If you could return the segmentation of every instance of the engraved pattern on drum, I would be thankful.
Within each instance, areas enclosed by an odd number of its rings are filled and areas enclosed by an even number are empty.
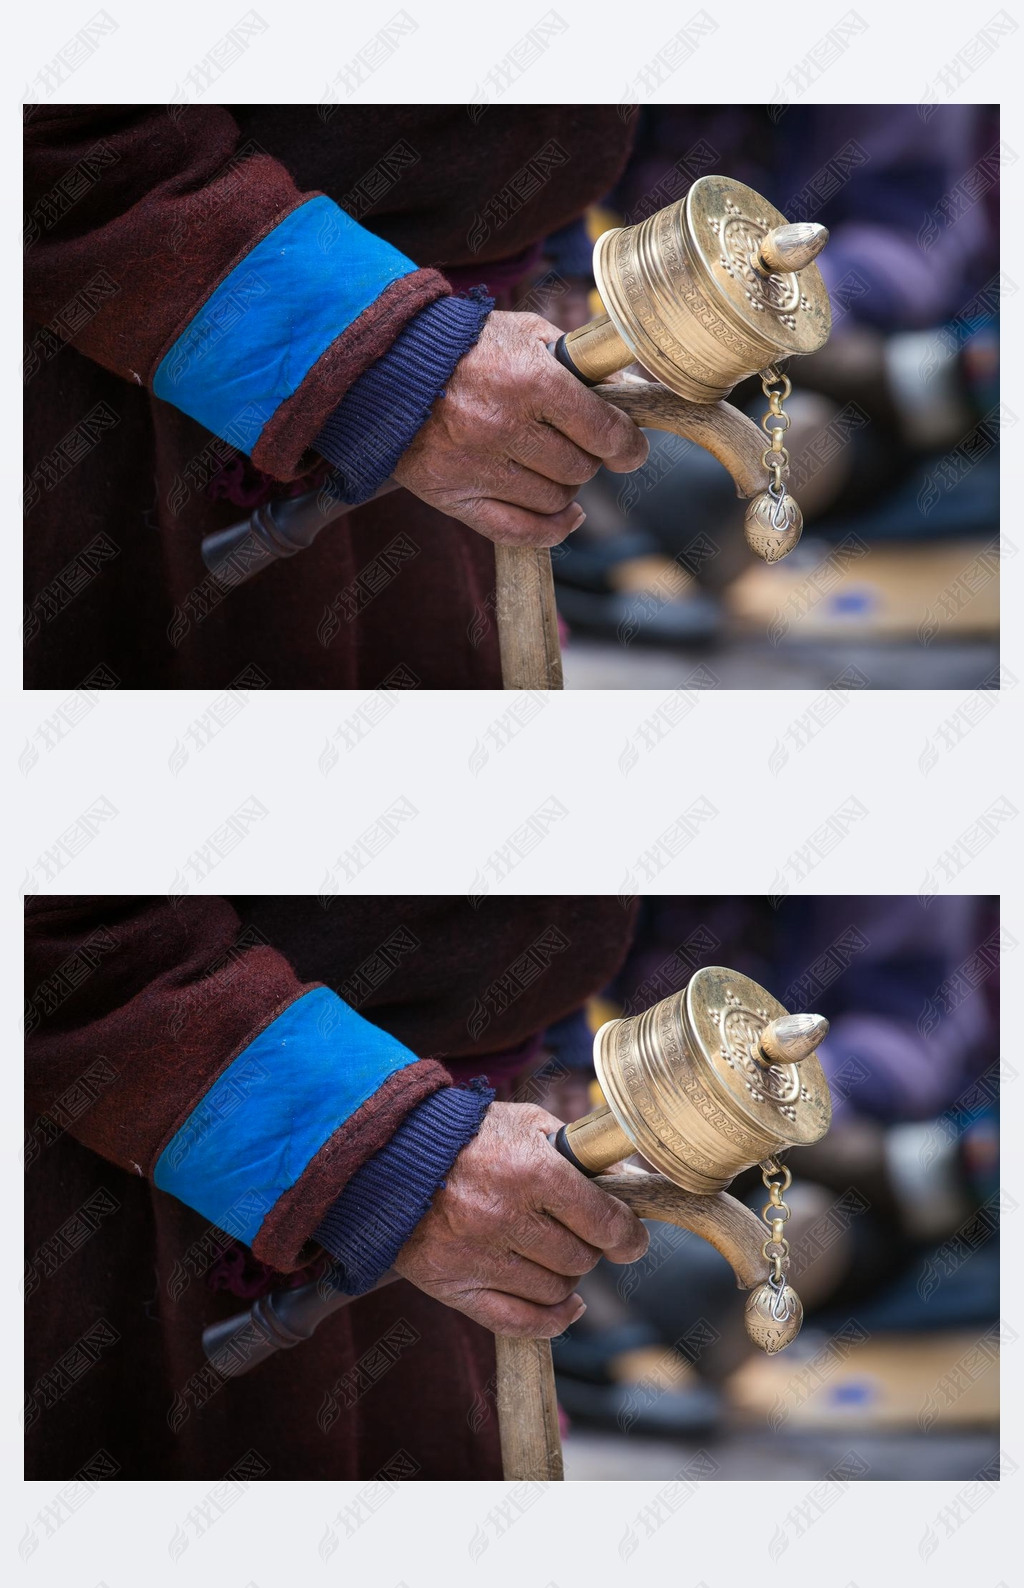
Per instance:
[[[772,1102],[785,1117],[792,1121],[796,1119],[795,1102],[807,1098],[796,1065],[765,1065],[756,1058],[761,1033],[771,1018],[767,1009],[748,1010],[731,989],[725,989],[725,1008],[709,1010],[711,1017],[717,1023],[721,1042],[721,1057],[739,1077],[754,1100],[760,1103]]]
[[[752,261],[770,227],[767,219],[760,216],[752,221],[743,214],[731,197],[724,200],[725,216],[709,220],[709,228],[718,238],[722,248],[719,263],[742,290],[751,308],[756,312],[763,312],[766,307],[775,313],[782,324],[792,331],[796,328],[795,310],[809,308],[809,301],[801,289],[796,274],[772,272],[766,276],[754,268]]]

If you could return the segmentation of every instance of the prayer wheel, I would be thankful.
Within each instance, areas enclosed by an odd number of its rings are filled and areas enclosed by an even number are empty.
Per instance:
[[[742,1169],[771,1160],[788,1148],[817,1141],[827,1132],[831,1118],[831,1093],[815,1051],[829,1029],[821,1015],[789,1013],[779,1001],[749,977],[718,966],[696,971],[686,987],[638,1015],[607,1022],[597,1033],[594,1046],[595,1066],[606,1101],[600,1108],[558,1132],[557,1145],[582,1171],[593,1176],[637,1151],[676,1185],[696,1194],[712,1194],[725,1188]]]
[[[723,176],[707,175],[695,182],[684,198],[632,226],[605,231],[594,248],[593,269],[605,313],[558,341],[555,355],[590,385],[635,361],[679,396],[696,403],[713,403],[726,396],[738,382],[791,356],[809,354],[824,345],[831,331],[831,313],[827,289],[814,260],[828,240],[828,229],[816,223],[789,223],[778,209],[748,186]]]

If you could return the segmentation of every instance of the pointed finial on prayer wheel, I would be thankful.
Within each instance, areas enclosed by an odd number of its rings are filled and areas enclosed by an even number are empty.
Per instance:
[[[790,1064],[799,1063],[813,1053],[828,1033],[830,1023],[824,1017],[814,1014],[785,1015],[771,1021],[761,1032],[758,1057],[770,1064]]]
[[[762,240],[754,266],[766,273],[779,272],[797,272],[813,261],[828,242],[829,230],[819,223],[787,223],[768,232]]]

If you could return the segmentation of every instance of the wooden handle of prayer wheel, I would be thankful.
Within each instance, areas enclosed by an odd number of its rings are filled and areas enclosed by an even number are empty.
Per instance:
[[[767,1278],[772,1266],[761,1250],[769,1230],[755,1212],[725,1191],[706,1196],[686,1192],[661,1175],[625,1167],[612,1174],[602,1174],[594,1178],[595,1185],[626,1203],[639,1218],[660,1220],[687,1229],[708,1242],[728,1261],[735,1274],[738,1289],[748,1290]]]
[[[732,476],[739,498],[750,498],[765,488],[769,476],[761,458],[769,441],[756,423],[726,401],[707,404],[692,403],[676,395],[664,384],[627,376],[618,381],[593,387],[594,393],[624,412],[640,427],[666,430],[692,442],[712,454]]]
[[[548,1340],[496,1337],[498,1406],[504,1479],[555,1482],[564,1478],[551,1347]],[[596,1177],[594,1184],[628,1204],[638,1217],[656,1219],[686,1228],[711,1243],[732,1266],[739,1288],[747,1291],[767,1278],[771,1266],[762,1253],[766,1227],[754,1212],[725,1192],[706,1197],[684,1192],[663,1176],[629,1168]]]

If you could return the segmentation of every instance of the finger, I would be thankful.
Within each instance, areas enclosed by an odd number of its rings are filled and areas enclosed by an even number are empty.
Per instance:
[[[580,382],[552,360],[552,369],[545,373],[538,396],[537,416],[560,431],[584,450],[601,459],[614,472],[630,472],[643,465],[649,453],[649,445],[643,433],[625,414],[596,396]]]
[[[546,1306],[557,1305],[566,1299],[574,1290],[578,1275],[568,1275],[556,1272],[514,1251],[510,1251],[502,1256],[488,1254],[486,1272],[491,1288]]]
[[[649,1245],[648,1231],[634,1213],[616,1198],[603,1191],[552,1151],[552,1160],[538,1196],[547,1212],[586,1242],[597,1247],[613,1262],[627,1263],[635,1261],[644,1255]]]
[[[566,485],[579,486],[593,478],[602,464],[599,458],[584,450],[559,431],[546,423],[532,422],[519,431],[509,448],[514,458],[549,479]]]
[[[545,1307],[496,1290],[476,1292],[470,1304],[463,1304],[462,1310],[496,1334],[508,1336],[551,1339],[563,1333],[585,1310],[585,1304],[580,1296],[575,1292],[557,1306]]]
[[[491,499],[508,502],[537,513],[548,515],[559,512],[570,506],[574,499],[576,486],[559,483],[528,465],[509,457],[504,460],[499,468],[490,472],[487,487]]]
[[[591,1271],[601,1259],[601,1250],[581,1239],[564,1225],[545,1213],[536,1212],[531,1220],[512,1232],[512,1249],[557,1274],[578,1277]]]
[[[541,547],[557,545],[584,522],[585,512],[575,501],[558,513],[538,514],[512,504],[488,498],[461,503],[455,516],[495,543]]]

